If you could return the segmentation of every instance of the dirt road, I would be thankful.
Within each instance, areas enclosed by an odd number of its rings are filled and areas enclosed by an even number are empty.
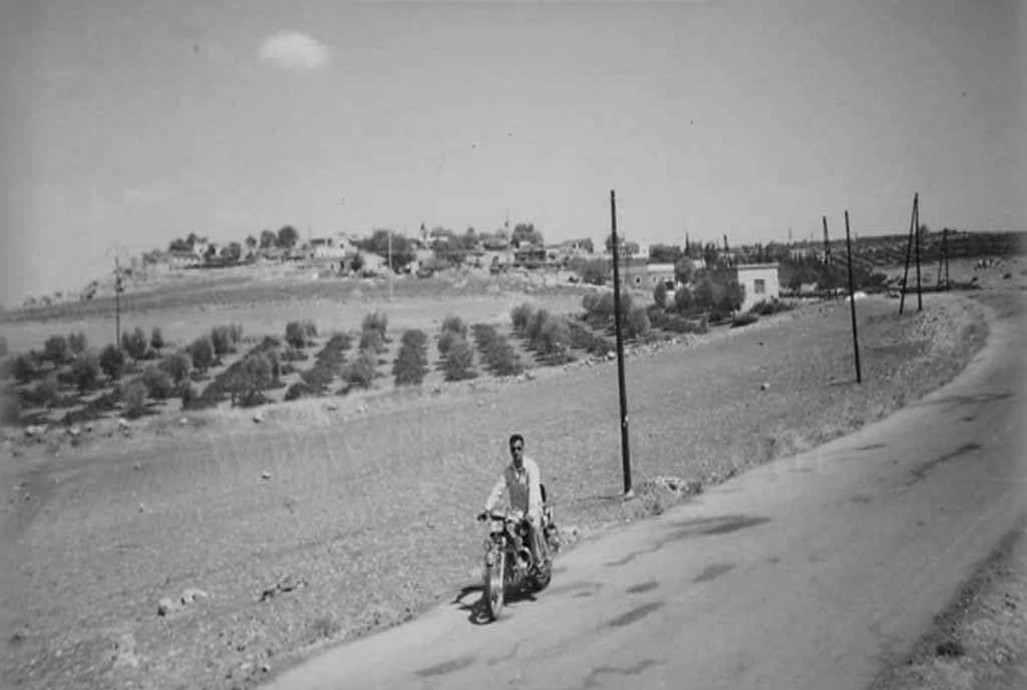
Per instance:
[[[621,687],[756,688],[858,688],[866,686],[884,661],[906,650],[1027,506],[1027,456],[1025,452],[1024,323],[997,322],[988,345],[955,381],[888,419],[805,454],[755,469],[659,517],[608,533],[559,558],[552,586],[534,601],[511,602],[498,625],[474,625],[477,592],[471,592],[405,626],[335,649],[278,677],[268,688],[440,688],[516,684],[522,687],[569,688]]]

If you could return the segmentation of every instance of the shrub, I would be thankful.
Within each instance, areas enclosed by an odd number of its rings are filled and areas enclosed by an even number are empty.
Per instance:
[[[187,383],[182,387],[181,397],[182,409],[190,409],[193,405],[198,396],[195,388],[191,384]]]
[[[382,352],[385,348],[385,344],[381,332],[374,329],[364,329],[361,334],[358,347],[362,351],[370,351],[376,353]]]
[[[101,375],[101,370],[99,357],[94,351],[87,351],[80,354],[75,360],[72,366],[72,377],[75,384],[81,393],[94,389]]]
[[[8,354],[8,342],[5,336],[0,336],[0,357],[6,357]]]
[[[487,368],[498,376],[508,376],[520,374],[524,368],[519,358],[505,337],[499,334],[493,326],[485,324],[476,324],[471,328],[477,349],[481,352]]]
[[[235,342],[232,337],[231,327],[223,325],[212,328],[210,338],[215,355],[219,357],[236,351]]]
[[[201,373],[206,372],[214,363],[214,348],[210,336],[202,336],[194,340],[190,346],[188,351],[192,359],[193,366]]]
[[[307,346],[317,334],[317,330],[315,325],[312,321],[306,320],[304,321],[293,321],[288,323],[286,327],[285,338],[286,342],[296,348],[301,349]]]
[[[655,304],[662,309],[666,308],[666,304],[668,296],[668,288],[666,282],[660,281],[654,289],[653,296]]]
[[[0,425],[10,426],[14,426],[19,424],[21,420],[21,404],[17,397],[4,392],[0,392]]]
[[[147,393],[150,397],[156,400],[164,400],[170,397],[174,391],[174,383],[170,374],[158,365],[149,365],[144,370],[139,379],[146,387]]]
[[[447,381],[457,381],[475,378],[477,374],[473,365],[473,351],[466,339],[457,336],[453,341],[443,367],[444,374]]]
[[[549,317],[544,322],[537,338],[538,349],[543,355],[548,363],[555,364],[561,364],[571,360],[569,352],[571,341],[570,329],[565,319],[557,317]]]
[[[374,330],[379,332],[383,341],[386,340],[386,335],[388,319],[386,315],[380,311],[376,311],[366,315],[362,322],[362,331]]]
[[[586,313],[586,316],[591,315],[598,305],[600,296],[597,290],[591,290],[585,294],[582,299],[582,306]]]
[[[236,345],[240,342],[242,337],[243,329],[242,325],[237,323],[233,323],[229,325],[229,331],[231,342]]]
[[[162,350],[165,345],[165,342],[160,327],[153,327],[150,338],[150,345],[152,349],[158,353]]]
[[[428,371],[428,364],[425,349],[426,336],[422,331],[408,331],[404,333],[402,344],[393,365],[393,373],[396,385],[414,385],[422,383],[424,378]],[[413,335],[417,332],[421,335]]]
[[[124,406],[124,412],[127,417],[134,418],[142,415],[146,409],[146,405],[148,389],[144,382],[139,379],[134,379],[126,384],[122,392],[122,398]]]
[[[610,277],[610,268],[611,264],[609,260],[601,259],[595,259],[587,260],[577,265],[575,269],[580,275],[582,282],[595,285],[603,285]]]
[[[694,308],[695,302],[692,291],[686,286],[682,286],[675,292],[673,308],[678,314],[687,314]]]
[[[36,403],[44,407],[49,407],[57,403],[59,399],[59,387],[56,374],[53,373],[38,381],[33,391],[33,396]]]
[[[444,318],[441,329],[442,333],[453,332],[466,339],[468,331],[467,325],[464,322],[459,316],[452,315]]]
[[[750,325],[758,320],[758,316],[751,312],[746,312],[748,313],[736,315],[732,320],[731,327],[734,328]]]
[[[281,359],[286,362],[303,361],[307,360],[309,357],[305,352],[291,345],[287,345],[281,353]]]
[[[347,383],[348,389],[357,388],[362,388],[367,389],[371,387],[376,373],[377,357],[376,353],[366,350],[362,350],[356,360],[349,365],[344,373],[344,379]]]
[[[514,308],[511,312],[511,321],[515,332],[522,335],[525,333],[528,323],[531,321],[534,311],[530,304],[524,303]]]
[[[284,401],[290,401],[305,397],[317,395],[317,392],[309,385],[303,381],[298,381],[291,384],[286,390],[284,397]]]
[[[66,362],[69,357],[69,349],[67,339],[62,335],[52,335],[45,342],[43,352],[44,359],[52,362],[58,366]]]
[[[744,288],[736,282],[732,282],[722,287],[722,293],[719,297],[716,304],[716,308],[720,311],[726,314],[739,310],[744,300]]]
[[[123,351],[113,343],[104,347],[99,356],[99,365],[104,373],[113,381],[119,379],[125,371],[125,356]]]
[[[405,345],[422,349],[427,347],[428,337],[424,331],[417,329],[407,329],[401,338],[401,346]],[[464,333],[466,333],[466,326],[463,326]]]
[[[447,358],[453,343],[461,339],[461,336],[457,333],[453,331],[444,331],[440,336],[437,345],[440,355],[443,360]]]
[[[632,309],[627,319],[626,330],[627,337],[632,338],[638,338],[643,337],[649,334],[651,325],[647,311],[644,307],[637,307]]]
[[[15,359],[12,367],[15,380],[19,383],[25,384],[37,375],[37,367],[35,361],[30,355],[24,354],[20,354]]]
[[[793,307],[789,304],[775,299],[769,301],[764,300],[754,305],[750,310],[751,313],[759,315],[772,315],[781,312],[791,310]]]
[[[533,346],[537,346],[545,325],[550,318],[550,313],[544,309],[540,309],[531,315],[526,324],[524,333],[532,344]]]
[[[257,405],[266,401],[264,391],[271,385],[273,380],[274,364],[270,356],[270,352],[256,352],[248,355],[243,359],[234,376],[230,386],[233,394],[233,404],[237,395],[240,404],[245,407]]]
[[[614,317],[615,296],[613,291],[606,291],[591,299],[586,306],[586,318],[595,325],[608,325]],[[622,323],[626,320],[632,309],[632,300],[630,294],[623,292],[620,296],[620,303]]]
[[[615,351],[615,346],[613,342],[603,336],[596,334],[587,327],[578,322],[570,321],[568,323],[571,339],[571,345],[576,348],[585,350],[591,354],[606,357],[607,353]]]
[[[86,335],[82,332],[78,332],[76,333],[70,333],[67,338],[68,342],[68,346],[72,354],[77,355],[85,351],[87,344]]]
[[[708,331],[705,316],[698,320],[692,320],[678,314],[671,313],[664,316],[660,328],[675,333],[695,333],[702,334]]]
[[[179,351],[168,355],[161,361],[160,368],[167,373],[176,386],[180,386],[184,382],[188,381],[192,367],[192,361],[188,352],[184,351]]]
[[[148,341],[144,332],[141,327],[136,327],[131,333],[127,332],[122,334],[122,347],[134,360],[139,361],[147,358]]]
[[[713,283],[708,277],[701,280],[695,288],[693,295],[693,304],[696,309],[703,311],[709,311],[715,306],[717,297],[715,288]]]

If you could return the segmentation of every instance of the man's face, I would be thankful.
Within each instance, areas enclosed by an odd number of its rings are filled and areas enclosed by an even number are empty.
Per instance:
[[[515,440],[510,445],[511,454],[515,466],[519,469],[523,466],[523,441]]]

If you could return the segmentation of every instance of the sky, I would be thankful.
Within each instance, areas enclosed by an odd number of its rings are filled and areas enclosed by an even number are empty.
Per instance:
[[[14,0],[0,7],[0,188],[5,196],[0,222],[0,303],[13,307],[28,295],[74,290],[111,271],[113,254],[147,251],[193,232],[224,243],[292,223],[303,238],[386,227],[413,235],[421,225],[493,231],[504,223],[533,222],[549,242],[588,236],[600,241],[610,229],[610,190],[616,190],[618,232],[646,243],[729,239],[733,244],[820,236],[820,217],[826,214],[833,236],[843,236],[846,208],[855,233],[907,232],[913,192],[921,194],[921,220],[931,226],[978,230],[1027,230],[1027,5],[1020,0],[728,0],[637,3],[416,2],[412,3],[261,2]]]

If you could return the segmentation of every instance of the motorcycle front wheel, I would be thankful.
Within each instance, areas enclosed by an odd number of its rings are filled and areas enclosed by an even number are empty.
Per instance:
[[[491,565],[487,565],[485,577],[485,596],[486,612],[490,620],[494,621],[498,619],[504,603],[505,573],[505,552],[501,549],[496,549]]]

